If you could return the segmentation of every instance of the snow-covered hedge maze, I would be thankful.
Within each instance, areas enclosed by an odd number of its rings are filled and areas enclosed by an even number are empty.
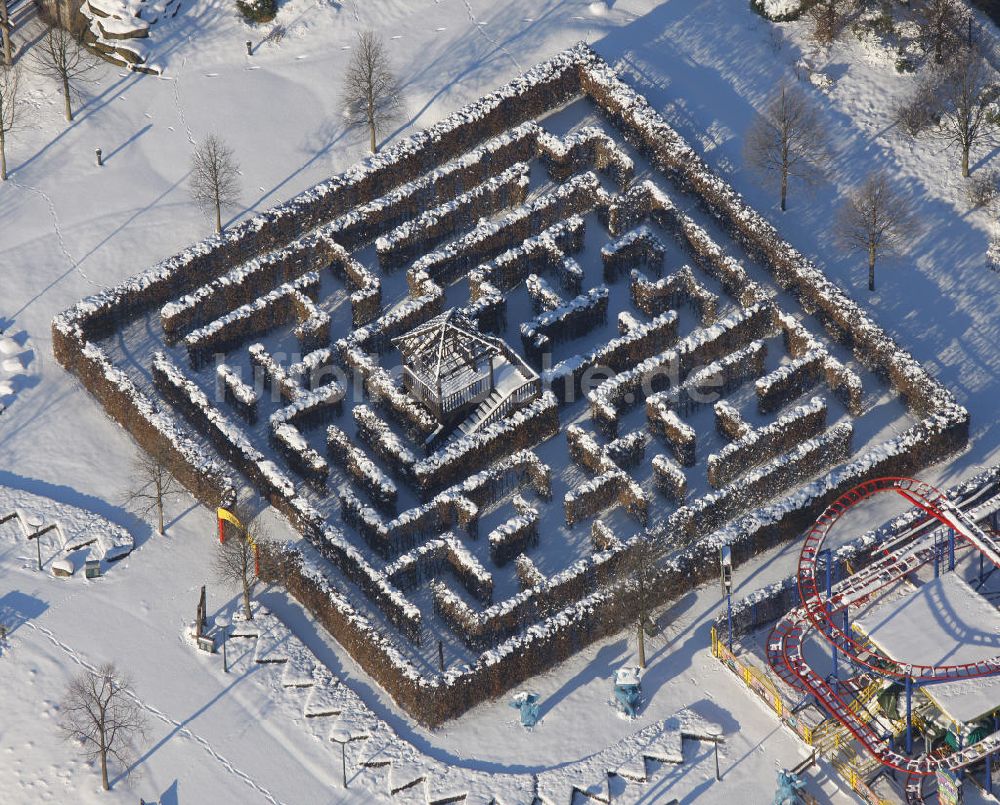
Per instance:
[[[729,543],[737,563],[798,534],[830,500],[868,476],[912,473],[963,448],[969,416],[931,376],[707,166],[664,120],[583,44],[556,56],[471,106],[283,204],[69,309],[52,323],[55,354],[146,450],[162,452],[186,487],[208,505],[229,505],[248,487],[282,513],[301,538],[265,547],[261,575],[288,588],[406,710],[424,724],[437,724],[505,691],[622,626],[614,588],[623,582],[623,561],[641,540],[658,539],[667,549],[654,590],[664,603],[716,574],[718,545]],[[398,338],[453,309],[501,342],[488,388],[457,421],[446,421],[425,387],[405,384]],[[447,669],[438,670],[437,641],[442,640]]]

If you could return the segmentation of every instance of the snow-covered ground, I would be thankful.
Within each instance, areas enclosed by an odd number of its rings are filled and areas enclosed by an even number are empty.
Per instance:
[[[364,136],[345,131],[338,110],[339,82],[357,32],[371,26],[385,36],[406,83],[409,119],[396,136],[424,127],[576,40],[586,39],[755,205],[779,223],[782,234],[871,309],[876,319],[950,388],[972,415],[971,449],[957,460],[922,475],[945,486],[1000,458],[998,282],[983,262],[992,222],[987,212],[968,212],[955,154],[933,143],[907,141],[891,127],[891,100],[915,85],[850,38],[823,54],[809,54],[801,23],[775,27],[751,13],[742,0],[616,0],[608,4],[573,0],[381,0],[377,3],[288,1],[279,10],[282,38],[243,25],[228,1],[189,2],[163,30],[151,58],[165,69],[161,78],[103,67],[71,126],[63,124],[56,87],[29,76],[31,115],[7,147],[11,180],[0,188],[0,326],[21,348],[0,374],[0,485],[98,513],[130,530],[139,547],[98,581],[63,580],[31,571],[30,545],[0,533],[0,598],[23,617],[0,657],[0,688],[6,692],[0,730],[0,800],[12,803],[152,799],[168,802],[369,802],[381,780],[344,796],[331,751],[262,694],[279,677],[256,668],[226,677],[182,638],[202,583],[211,583],[213,517],[186,497],[172,503],[168,538],[155,537],[117,502],[130,476],[134,445],[51,356],[50,318],[80,298],[120,280],[206,235],[210,225],[191,204],[185,186],[192,143],[214,130],[229,140],[242,164],[242,216],[265,209],[358,160],[364,153]],[[635,655],[625,635],[596,644],[531,684],[543,697],[543,723],[525,734],[504,701],[478,708],[434,733],[415,727],[295,605],[273,590],[262,596],[319,658],[403,738],[439,762],[533,773],[579,760],[685,707],[724,728],[723,781],[716,784],[710,746],[688,745],[684,766],[660,769],[647,801],[770,800],[776,768],[796,764],[805,750],[708,655],[708,623],[720,606],[715,588],[689,594],[662,616],[668,640],[653,646],[646,688],[649,706],[635,723],[623,721],[608,706],[612,670]],[[741,140],[755,109],[804,54],[834,82],[828,93],[813,92],[836,140],[834,180],[808,195],[792,188],[789,213],[779,214],[773,193],[741,169]],[[72,673],[112,658],[131,671],[152,725],[131,783],[102,798],[97,776],[82,767],[55,732],[55,704]],[[888,166],[917,203],[923,227],[905,258],[881,268],[877,295],[863,290],[862,265],[837,251],[828,226],[839,194],[875,166]],[[743,593],[790,573],[794,548],[787,548],[761,557],[738,576]],[[231,593],[210,585],[210,609],[232,605]],[[828,783],[813,792],[830,801],[849,801]],[[103,148],[105,167],[94,164],[95,147]],[[977,171],[995,154],[975,154]]]

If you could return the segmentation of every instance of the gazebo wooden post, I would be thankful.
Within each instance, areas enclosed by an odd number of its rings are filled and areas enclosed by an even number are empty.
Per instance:
[[[495,357],[495,353],[491,353],[489,358],[490,368],[490,392],[494,391],[495,385],[494,362]]]

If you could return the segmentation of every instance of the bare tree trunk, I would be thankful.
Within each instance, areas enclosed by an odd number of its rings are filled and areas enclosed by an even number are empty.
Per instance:
[[[5,134],[2,125],[0,125],[0,181],[7,181],[7,171],[5,151]]]
[[[160,536],[164,536],[165,532],[164,517],[164,511],[163,507],[162,498],[161,496],[158,503],[158,532]]]
[[[103,790],[107,791],[110,790],[108,777],[107,758],[107,751],[104,743],[103,730],[101,736],[100,760],[101,770],[102,786]]]
[[[243,588],[243,602],[246,620],[253,620],[253,618],[250,601],[250,586],[245,576],[244,575]]]
[[[215,208],[216,231],[221,234],[222,230],[221,213],[221,204],[219,200],[216,199]]]
[[[787,182],[788,178],[787,168],[782,170],[780,191],[781,195],[780,200],[780,208],[782,212],[786,211]]]
[[[970,174],[969,169],[969,160],[970,156],[969,154],[970,150],[969,146],[966,145],[962,147],[962,175],[964,178],[968,178]]]
[[[370,131],[370,149],[373,154],[377,153],[376,130],[376,126],[373,120],[369,125]]]
[[[7,4],[7,0],[0,0],[0,30],[2,30],[2,37],[4,64],[9,68],[12,64],[12,52],[9,27],[9,13]]]
[[[875,291],[875,273],[876,251],[875,246],[869,246],[869,291]]]
[[[65,109],[65,115],[67,122],[72,122],[73,118],[71,103],[70,87],[68,78],[64,75],[62,79],[64,99]]]
[[[639,662],[641,668],[645,669],[646,665],[644,638],[644,626],[643,619],[641,619],[638,626],[637,635]]]

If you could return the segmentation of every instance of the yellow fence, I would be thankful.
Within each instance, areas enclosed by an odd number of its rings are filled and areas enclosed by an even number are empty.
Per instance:
[[[713,627],[711,633],[713,655],[727,667],[752,691],[773,710],[782,722],[791,729],[810,746],[814,746],[814,729],[793,713],[791,703],[785,701],[780,691],[765,672],[748,662],[737,658],[719,637],[717,630]],[[831,763],[845,784],[872,805],[891,805],[888,801],[878,797],[865,782],[858,770],[856,755],[851,759],[837,759]],[[840,739],[834,741],[835,748],[840,748]],[[870,691],[866,690],[859,695],[864,698]],[[823,729],[827,722],[816,729]]]

